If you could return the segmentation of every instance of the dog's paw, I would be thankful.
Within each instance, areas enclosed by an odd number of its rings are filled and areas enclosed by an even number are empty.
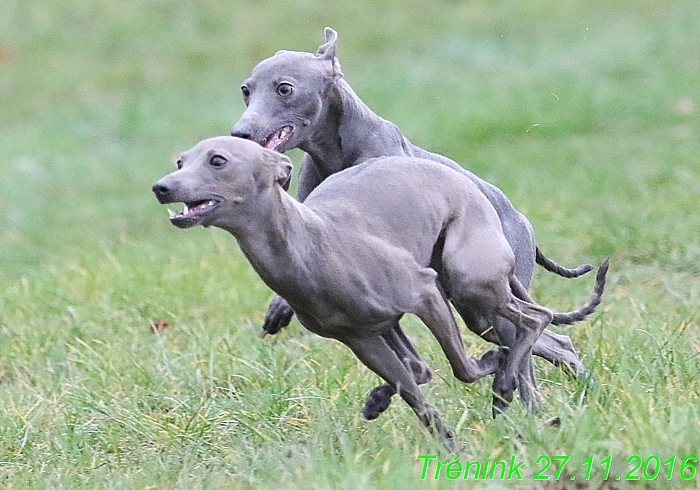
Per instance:
[[[449,453],[453,453],[456,449],[454,434],[452,430],[446,428],[446,433],[441,436],[441,441],[444,447]]]
[[[411,359],[407,359],[403,362],[408,366],[412,373],[415,381],[417,385],[425,384],[429,382],[432,378],[433,374],[429,366],[425,362],[417,360]]]
[[[275,296],[272,301],[267,311],[262,329],[262,336],[269,334],[272,335],[276,334],[283,328],[289,325],[294,314],[293,310],[283,298],[279,296]]]
[[[483,371],[485,376],[493,374],[497,371],[502,368],[508,355],[510,349],[504,346],[496,350],[487,351],[478,361],[479,367]]]
[[[388,408],[391,402],[391,398],[396,392],[390,385],[385,384],[377,387],[372,390],[368,397],[363,411],[363,415],[366,420],[373,420],[375,419]]]
[[[493,416],[494,418],[501,413],[505,412],[509,405],[513,400],[514,393],[517,385],[516,377],[511,375],[506,374],[499,370],[496,374],[493,385]]]

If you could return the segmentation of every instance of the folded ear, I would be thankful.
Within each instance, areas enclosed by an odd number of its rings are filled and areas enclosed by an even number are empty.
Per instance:
[[[291,180],[293,166],[290,159],[286,156],[280,153],[270,151],[268,155],[271,157],[272,162],[275,167],[275,181],[286,191],[288,190]]]
[[[342,72],[338,61],[335,55],[336,53],[336,44],[338,36],[337,32],[327,26],[324,31],[326,42],[318,48],[316,55],[319,58],[330,63],[330,67],[333,75],[336,76],[342,77]]]
[[[284,190],[288,192],[291,181],[293,166],[289,160],[286,165],[280,166],[280,170],[277,175],[277,181]]]

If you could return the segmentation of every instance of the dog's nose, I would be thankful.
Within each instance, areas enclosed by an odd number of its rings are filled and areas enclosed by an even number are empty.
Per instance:
[[[235,126],[231,132],[231,136],[249,140],[252,139],[252,131],[248,128],[245,127],[237,128]]]
[[[167,197],[171,190],[170,186],[166,183],[159,181],[152,188],[153,191],[157,199],[162,203]]]

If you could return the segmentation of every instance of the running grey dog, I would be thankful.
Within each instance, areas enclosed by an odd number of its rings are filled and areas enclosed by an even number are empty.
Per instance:
[[[514,383],[518,368],[543,330],[557,315],[530,299],[515,275],[515,259],[494,208],[471,180],[432,161],[407,157],[380,158],[330,176],[301,203],[289,196],[283,187],[291,176],[291,163],[287,157],[246,140],[230,137],[218,137],[202,141],[180,156],[178,170],[158,181],[152,189],[161,204],[185,202],[184,210],[170,213],[170,221],[177,227],[216,226],[233,234],[247,259],[265,283],[288,301],[303,326],[315,334],[336,339],[348,346],[365,365],[377,374],[409,404],[422,423],[441,438],[448,449],[453,447],[453,434],[441,421],[437,410],[427,402],[416,382],[413,371],[417,356],[397,337],[395,326],[405,312],[417,315],[437,339],[458,379],[470,383],[500,370]],[[479,360],[467,356],[447,298],[466,322],[482,331],[502,316],[515,325],[518,340],[510,350],[489,351]],[[513,392],[498,393],[507,400]]]
[[[593,266],[583,265],[571,270],[561,266],[544,256],[536,245],[533,230],[528,220],[515,209],[507,197],[496,187],[484,181],[446,157],[423,150],[408,141],[396,125],[378,116],[367,107],[344,80],[338,60],[335,56],[337,33],[327,27],[325,44],[319,47],[317,54],[283,51],[257,65],[241,88],[247,108],[232,130],[231,135],[254,141],[267,148],[282,152],[298,147],[307,153],[300,171],[298,198],[302,203],[316,186],[334,173],[380,156],[415,156],[439,162],[469,178],[492,204],[499,216],[504,233],[516,257],[515,274],[525,287],[529,286],[535,262],[563,277],[577,277],[591,270]],[[568,336],[546,330],[534,345],[533,353],[557,365],[568,365],[577,373],[585,371]],[[483,330],[477,322],[469,325],[478,334],[496,344],[513,347],[517,341],[516,326],[501,316],[493,329]],[[268,310],[262,332],[275,334],[291,320],[293,311],[282,297],[276,296]],[[535,405],[533,394],[534,375],[529,355],[524,362],[518,379],[522,401],[534,409]],[[365,416],[373,419],[388,406],[393,390],[386,384],[374,390],[368,400]],[[596,287],[602,291],[607,267],[599,269]],[[395,324],[396,337],[411,348],[400,326]]]

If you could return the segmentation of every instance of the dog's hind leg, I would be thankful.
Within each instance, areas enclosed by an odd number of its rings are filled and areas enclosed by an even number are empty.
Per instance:
[[[546,360],[558,367],[569,368],[573,374],[578,375],[585,373],[586,369],[583,363],[580,359],[569,336],[558,334],[550,330],[546,330],[533,347],[533,354]]]
[[[453,432],[443,424],[436,408],[428,403],[415,381],[411,373],[382,336],[378,335],[345,339],[343,341],[367,367],[377,374],[401,396],[417,415],[422,424],[439,437],[448,450],[454,450]]]
[[[448,302],[444,293],[435,279],[435,272],[431,269],[426,269],[430,281],[423,288],[419,303],[413,312],[424,322],[436,338],[451,365],[454,375],[463,382],[470,383],[492,374],[498,369],[505,352],[501,351],[488,351],[480,360],[468,356],[463,344],[461,334],[453,316]]]
[[[532,355],[527,355],[523,359],[518,371],[517,382],[517,388],[519,393],[519,397],[523,405],[527,407],[529,411],[534,413],[537,409],[538,397],[536,390],[537,385],[534,370]],[[495,317],[495,323],[496,327],[494,330],[500,335],[506,334],[506,338],[501,338],[499,343],[512,349],[518,344],[517,327],[503,317]],[[494,387],[500,383],[499,379],[503,375],[504,371],[500,370],[496,372],[494,380]]]
[[[510,349],[517,345],[516,328],[510,321],[500,317],[490,318],[480,315],[469,307],[467,301],[458,302],[454,301],[454,306],[470,330],[488,341]],[[521,402],[533,413],[537,408],[538,396],[536,390],[536,380],[533,367],[532,356],[524,356],[516,380]],[[495,391],[502,382],[504,370],[500,369],[495,372],[494,385]],[[492,328],[493,324],[497,326]]]
[[[508,319],[496,314],[497,309],[510,300],[512,294],[507,280],[514,270],[518,272],[517,264],[513,263],[513,254],[497,236],[492,227],[484,230],[480,233],[463,233],[471,227],[458,225],[448,230],[442,254],[443,273],[441,279],[444,283],[453,304],[469,329],[486,340],[508,348],[510,358],[514,349],[516,356],[521,356],[519,344],[523,338],[522,332],[518,333],[519,327]],[[511,389],[499,388],[503,385],[518,384],[521,401],[534,412],[537,403],[536,384],[531,356],[524,356],[521,362],[510,367],[518,372],[505,376],[505,371],[499,368],[495,373],[494,390],[512,395]],[[521,264],[520,273],[527,278],[531,276],[532,262],[528,270],[527,264]],[[526,252],[530,243],[534,252],[534,242],[525,241],[523,247]],[[529,352],[531,345],[524,348]]]
[[[389,346],[412,373],[415,381],[418,385],[426,383],[432,379],[432,373],[428,365],[421,359],[413,346],[405,335],[398,322],[393,327],[388,333],[381,335]],[[375,419],[388,408],[391,402],[391,397],[397,393],[389,384],[383,384],[373,389],[370,393],[365,404],[363,411],[363,415],[367,420],[371,420]]]
[[[542,253],[536,245],[533,228],[526,217],[509,206],[497,208],[503,227],[503,231],[516,258],[515,276],[525,287],[529,286],[536,262],[549,271],[564,277],[578,277],[593,269],[588,263],[573,269],[569,269],[557,264]],[[533,347],[532,354],[543,358],[557,366],[570,366],[573,371],[578,373],[586,371],[569,337],[545,329]],[[515,336],[515,327],[507,321],[499,321],[495,327],[500,337],[504,339],[507,335]],[[527,373],[521,372],[522,377],[527,377]]]
[[[512,400],[514,391],[519,378],[522,374],[524,363],[530,355],[532,347],[543,331],[553,318],[553,312],[537,304],[524,301],[511,294],[509,302],[498,309],[498,314],[517,326],[515,343],[508,356],[504,367],[497,374],[494,384],[494,395],[493,406],[494,416],[505,409]],[[525,387],[535,392],[535,386]],[[517,281],[517,278],[513,277],[510,282]],[[529,405],[527,399],[525,405]]]

